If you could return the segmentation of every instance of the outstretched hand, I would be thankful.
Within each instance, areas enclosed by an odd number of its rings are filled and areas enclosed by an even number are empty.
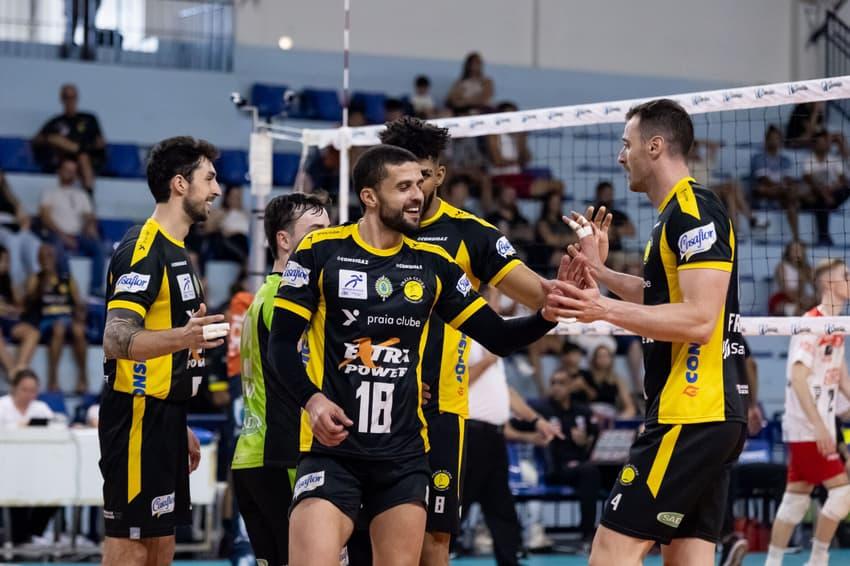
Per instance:
[[[609,230],[613,220],[613,215],[607,211],[606,207],[602,206],[597,209],[590,205],[584,215],[572,210],[570,217],[564,216],[563,220],[570,228],[574,230],[579,239],[580,245],[592,269],[600,269],[607,259],[609,250]]]
[[[591,274],[589,268],[585,267],[582,277],[585,288],[576,285],[573,281],[555,280],[548,283],[546,303],[541,315],[553,322],[563,319],[573,318],[579,322],[588,323],[603,319],[607,312],[606,299],[601,294],[596,283]]]

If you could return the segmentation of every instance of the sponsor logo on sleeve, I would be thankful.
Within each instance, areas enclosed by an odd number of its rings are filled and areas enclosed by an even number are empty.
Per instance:
[[[297,499],[301,494],[308,491],[312,491],[325,484],[325,470],[321,471],[307,474],[299,478],[295,483],[293,495],[293,499]]]
[[[457,291],[466,297],[472,289],[472,285],[465,273],[464,273],[459,279],[456,286]]]
[[[165,514],[172,513],[175,509],[175,492],[160,496],[153,499],[151,503],[151,513],[153,517],[159,517]]]
[[[281,286],[288,286],[298,288],[309,284],[310,269],[305,268],[295,261],[290,260],[284,269],[281,281]]]
[[[123,292],[132,293],[141,292],[147,290],[150,280],[150,275],[145,275],[134,272],[130,272],[119,277],[115,285],[115,293]]]
[[[496,245],[496,249],[498,254],[505,259],[516,254],[516,250],[504,235],[497,240]]]
[[[686,261],[695,254],[707,252],[717,240],[717,235],[714,222],[692,229],[682,234],[678,242],[680,257]]]

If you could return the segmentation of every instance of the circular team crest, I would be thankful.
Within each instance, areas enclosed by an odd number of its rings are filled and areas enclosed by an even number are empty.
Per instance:
[[[626,465],[621,471],[619,479],[619,483],[624,486],[632,485],[637,476],[637,471],[635,467],[631,465]]]
[[[403,286],[404,297],[411,303],[418,303],[422,301],[424,293],[424,288],[422,282],[416,279],[410,279],[405,282]]]
[[[436,471],[432,476],[432,482],[435,489],[439,491],[443,491],[447,490],[450,486],[451,481],[452,477],[450,473],[444,470]]]
[[[380,276],[377,280],[375,284],[375,290],[378,295],[382,300],[386,300],[392,293],[392,285],[389,279],[385,276]]]

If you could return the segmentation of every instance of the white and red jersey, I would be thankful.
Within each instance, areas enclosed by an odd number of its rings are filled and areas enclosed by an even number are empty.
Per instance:
[[[786,442],[808,442],[815,441],[814,426],[803,411],[797,395],[791,386],[791,374],[793,365],[798,362],[810,370],[807,381],[810,392],[820,416],[833,438],[836,434],[835,425],[836,408],[839,394],[838,390],[844,358],[844,335],[817,335],[809,334],[793,336],[790,341],[788,354],[785,411],[783,422],[783,437]],[[825,316],[818,306],[807,312],[804,316]]]

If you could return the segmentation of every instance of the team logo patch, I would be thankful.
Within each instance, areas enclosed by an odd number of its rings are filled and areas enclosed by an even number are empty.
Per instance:
[[[422,301],[424,294],[424,285],[422,281],[417,278],[408,278],[403,283],[403,293],[406,300],[412,303],[419,303]]]
[[[308,285],[309,281],[310,270],[305,268],[295,261],[289,260],[283,272],[280,286],[287,286],[297,288]]]
[[[115,285],[115,293],[123,292],[134,293],[145,291],[148,288],[150,280],[150,275],[144,275],[134,272],[130,272],[119,277]]]
[[[449,489],[451,483],[452,475],[448,471],[444,470],[440,470],[432,474],[432,483],[434,487],[437,491],[445,491]]]
[[[628,464],[622,469],[618,478],[619,483],[624,486],[628,486],[632,484],[638,475],[637,469],[633,465]]]
[[[457,291],[461,293],[465,298],[472,289],[472,285],[465,273],[464,273],[459,279],[456,285]]]
[[[375,283],[375,290],[379,297],[383,300],[385,300],[391,296],[393,290],[391,281],[387,277],[383,275],[377,279]]]
[[[367,286],[368,278],[365,272],[353,270],[339,269],[339,285],[338,296],[341,298],[366,300],[368,295],[367,290]]]
[[[684,517],[684,515],[680,513],[670,512],[662,512],[657,514],[657,521],[667,526],[674,528],[678,528]]]
[[[191,274],[180,274],[176,276],[182,299],[185,302],[196,298],[196,294],[194,285]]]
[[[175,492],[154,498],[151,503],[151,513],[153,517],[158,517],[164,514],[170,513],[175,510],[175,494]]]
[[[325,484],[325,470],[321,471],[307,474],[299,478],[296,482],[294,487],[293,498],[294,499],[298,498],[303,492],[312,491]]]
[[[516,251],[508,239],[504,235],[497,240],[496,244],[496,248],[497,252],[501,257],[506,258],[515,255]]]
[[[710,249],[717,240],[717,234],[715,228],[714,222],[695,228],[684,233],[680,237],[678,243],[680,258],[686,261],[696,254],[706,252]]]

